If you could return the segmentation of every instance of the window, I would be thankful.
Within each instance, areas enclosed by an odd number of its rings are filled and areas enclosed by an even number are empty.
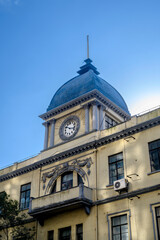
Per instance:
[[[151,167],[151,171],[153,171],[160,170],[160,139],[155,141],[154,141],[150,143],[149,144],[149,151],[150,157]]]
[[[156,217],[157,227],[158,239],[160,239],[160,207],[156,207],[155,209],[156,213]]]
[[[73,187],[73,172],[66,172],[68,173],[64,173],[61,177],[61,190],[65,190],[69,189]]]
[[[83,224],[78,224],[76,227],[76,240],[83,240]]]
[[[118,123],[115,121],[107,115],[105,115],[105,129],[111,128],[112,127],[116,125]]]
[[[20,200],[20,208],[21,210],[29,208],[30,198],[31,185],[30,183],[22,186],[21,185]]]
[[[128,240],[128,230],[127,215],[123,215],[121,216],[113,217],[111,218],[112,228],[112,240]]]
[[[109,183],[112,184],[113,184],[113,182],[119,179],[120,179],[124,178],[124,174],[123,159],[123,153],[119,153],[109,157]]]
[[[59,240],[71,240],[71,227],[69,227],[65,228],[59,229]]]
[[[52,230],[50,231],[48,231],[48,240],[54,240],[54,236],[53,238],[54,234],[54,231]]]

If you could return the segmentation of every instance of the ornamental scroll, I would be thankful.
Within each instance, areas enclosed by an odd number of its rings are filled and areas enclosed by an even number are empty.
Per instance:
[[[42,177],[43,185],[43,190],[45,190],[45,194],[49,193],[51,188],[53,185],[56,179],[65,172],[70,171],[75,171],[83,178],[81,179],[87,180],[89,186],[88,176],[86,175],[90,175],[91,171],[90,172],[90,168],[93,163],[91,157],[83,160],[79,160],[75,159],[72,161],[66,162],[54,167],[53,168],[50,172],[44,173]],[[46,181],[47,178],[51,178],[48,183],[46,187]],[[82,168],[86,166],[87,170],[87,174]],[[45,189],[46,188],[46,191]]]

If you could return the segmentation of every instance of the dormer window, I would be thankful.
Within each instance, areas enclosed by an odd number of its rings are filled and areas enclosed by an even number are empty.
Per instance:
[[[65,190],[69,189],[73,187],[73,172],[68,172],[64,173],[61,177],[61,189],[62,191]]]

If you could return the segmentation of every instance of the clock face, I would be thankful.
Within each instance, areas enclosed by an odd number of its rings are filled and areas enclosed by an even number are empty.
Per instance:
[[[77,122],[73,120],[69,120],[65,125],[64,130],[64,134],[67,138],[68,137],[72,136],[75,132],[77,123],[75,123]]]
[[[70,139],[76,135],[78,131],[80,126],[80,122],[78,117],[76,116],[72,116],[68,117],[67,119],[65,119],[60,128],[59,133],[60,137],[62,140],[66,140]]]

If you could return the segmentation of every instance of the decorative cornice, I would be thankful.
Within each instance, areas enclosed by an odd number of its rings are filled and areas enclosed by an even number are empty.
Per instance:
[[[142,123],[126,129],[111,135],[105,137],[79,146],[68,150],[40,161],[27,166],[9,173],[0,176],[0,182],[10,179],[29,172],[42,167],[53,163],[64,159],[81,153],[89,150],[98,148],[99,147],[124,138],[131,135],[135,134],[156,126],[160,125],[160,116]]]
[[[128,119],[129,117],[130,119],[130,115],[128,114],[119,107],[106,97],[97,90],[94,90],[90,92],[86,94],[85,94],[82,96],[64,104],[45,113],[39,116],[41,118],[44,120],[46,120],[58,114],[59,114],[64,111],[71,109],[71,108],[83,103],[91,99],[96,98],[102,102],[105,105],[110,108],[121,116]]]

